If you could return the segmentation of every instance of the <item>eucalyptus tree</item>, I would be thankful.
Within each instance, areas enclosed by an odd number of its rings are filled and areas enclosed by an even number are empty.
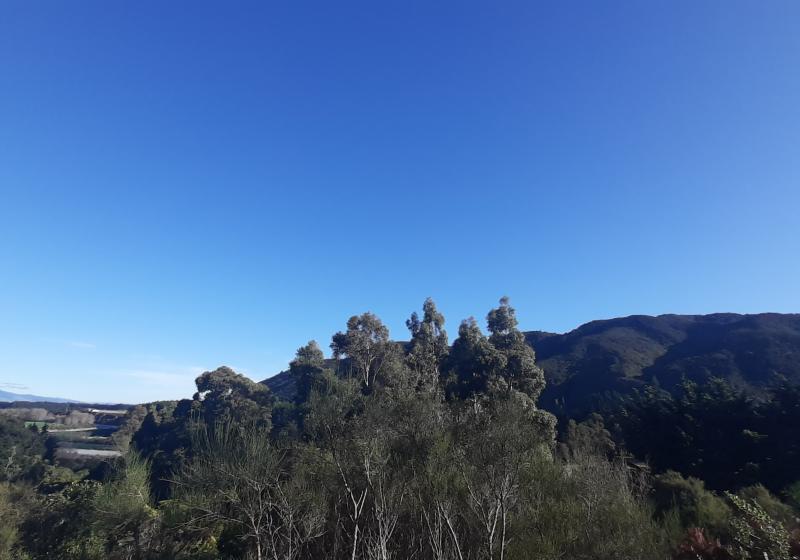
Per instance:
[[[377,382],[382,381],[392,363],[398,356],[398,345],[389,339],[389,330],[376,315],[367,312],[357,316],[353,316],[348,320],[346,332],[337,332],[332,338],[331,348],[335,359],[346,358],[350,369],[350,373],[361,380],[363,387],[366,392],[372,391]]]
[[[526,395],[533,401],[537,400],[545,386],[544,371],[536,365],[534,349],[526,342],[524,335],[519,329],[514,308],[510,306],[509,297],[502,297],[498,307],[490,311],[487,316],[487,326],[490,333],[489,342],[502,357],[502,367],[497,370],[498,376],[494,379],[495,389],[516,390]]]
[[[199,412],[202,419],[209,425],[225,421],[254,422],[260,427],[271,428],[271,414],[274,398],[269,388],[264,384],[255,382],[226,366],[222,366],[213,371],[208,371],[199,376],[196,380],[197,391],[193,397],[192,412]]]
[[[405,323],[411,334],[411,339],[406,361],[414,376],[417,387],[422,390],[437,391],[439,387],[441,366],[449,351],[448,337],[444,327],[445,321],[444,317],[438,310],[432,298],[427,298],[423,305],[423,315],[421,319],[415,311]]]
[[[446,363],[448,374],[446,381],[446,389],[449,397],[457,399],[467,399],[487,393],[489,382],[504,365],[503,356],[494,347],[483,333],[474,318],[470,317],[460,323],[457,338],[454,342]]]

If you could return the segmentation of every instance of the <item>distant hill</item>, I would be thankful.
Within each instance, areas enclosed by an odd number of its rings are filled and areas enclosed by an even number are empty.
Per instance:
[[[542,404],[549,409],[559,408],[566,411],[582,410],[604,392],[628,392],[633,387],[654,383],[671,391],[684,377],[701,382],[713,376],[723,377],[736,387],[756,393],[782,376],[800,384],[800,314],[772,314],[743,315],[726,313],[707,315],[689,315],[633,316],[587,323],[566,334],[543,336],[537,333],[525,333],[536,350],[538,362],[545,371],[549,385],[542,397]]]
[[[548,384],[541,401],[543,407],[551,411],[574,414],[585,411],[605,395],[628,392],[634,388],[656,383],[667,390],[672,389],[685,377],[699,382],[714,376],[723,377],[735,386],[756,393],[783,376],[796,383],[800,383],[800,314],[781,314],[769,313],[753,315],[724,313],[707,315],[669,315],[651,316],[639,315],[587,323],[564,335],[532,330],[524,334],[536,351],[538,364],[544,369]],[[279,396],[289,398],[294,390],[292,381],[286,371],[264,381]]]
[[[19,394],[6,391],[0,389],[0,402],[39,402],[62,403],[78,403],[78,401],[53,397],[45,397],[28,394]]]

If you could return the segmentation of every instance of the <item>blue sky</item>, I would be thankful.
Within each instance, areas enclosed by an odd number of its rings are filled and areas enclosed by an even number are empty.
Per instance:
[[[431,295],[446,315],[451,336],[466,316],[483,317],[502,294],[510,295],[523,328],[565,332],[588,320],[633,314],[800,311],[800,5],[797,1],[559,2],[79,2],[11,0],[0,8],[0,383],[41,394],[87,400],[134,402],[191,395],[196,374],[225,363],[259,380],[285,368],[297,347],[314,337],[325,347],[351,314],[371,310],[383,318],[396,338],[405,338],[404,320]]]

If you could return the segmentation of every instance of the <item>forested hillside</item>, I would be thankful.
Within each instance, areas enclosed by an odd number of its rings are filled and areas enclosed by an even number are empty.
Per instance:
[[[474,559],[789,560],[800,555],[800,391],[791,373],[771,379],[793,349],[796,316],[637,317],[592,323],[566,335],[520,332],[514,308],[505,297],[486,316],[486,331],[473,318],[462,321],[451,344],[442,315],[430,299],[407,320],[408,342],[394,342],[380,318],[368,312],[353,316],[330,340],[331,359],[314,340],[299,348],[286,373],[269,383],[257,383],[224,366],[200,375],[192,398],[133,406],[113,438],[123,457],[88,468],[66,468],[52,452],[52,437],[11,417],[0,417],[0,458],[6,466],[0,478],[0,558],[127,559],[379,559],[470,560]],[[598,400],[595,412],[558,419],[537,404],[548,389],[542,364],[559,373],[557,389],[591,376],[640,380],[612,398]]]
[[[562,336],[526,332],[526,339],[535,346],[540,366],[544,369],[548,384],[541,404],[550,410],[562,410],[573,414],[585,411],[609,392],[627,393],[631,389],[648,383],[674,391],[684,378],[702,383],[713,377],[725,379],[734,387],[756,394],[785,378],[794,383],[800,382],[800,314],[760,314],[756,315],[715,314],[711,315],[686,315],[634,316],[588,323]]]

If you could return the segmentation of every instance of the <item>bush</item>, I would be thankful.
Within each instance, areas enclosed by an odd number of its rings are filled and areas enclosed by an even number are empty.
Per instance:
[[[706,489],[703,481],[692,477],[685,478],[679,473],[672,471],[666,473],[656,476],[653,482],[653,497],[657,513],[662,517],[671,510],[676,514],[681,526],[685,529],[696,528],[703,528],[716,537],[728,537],[732,512],[725,500],[714,493]]]
[[[755,501],[745,499],[730,493],[725,493],[733,506],[735,514],[731,524],[733,532],[733,545],[735,556],[743,560],[791,560],[791,554],[789,544],[789,534],[780,522],[775,520]]]
[[[523,506],[515,523],[515,533],[519,537],[512,543],[510,558],[525,559],[529,558],[552,559],[559,558],[603,560],[631,559],[653,560],[668,557],[669,532],[657,524],[646,496],[647,488],[640,477],[632,473],[623,462],[610,460],[594,455],[583,455],[568,461],[552,461],[542,460],[534,464],[528,473],[529,478],[525,484]]]

